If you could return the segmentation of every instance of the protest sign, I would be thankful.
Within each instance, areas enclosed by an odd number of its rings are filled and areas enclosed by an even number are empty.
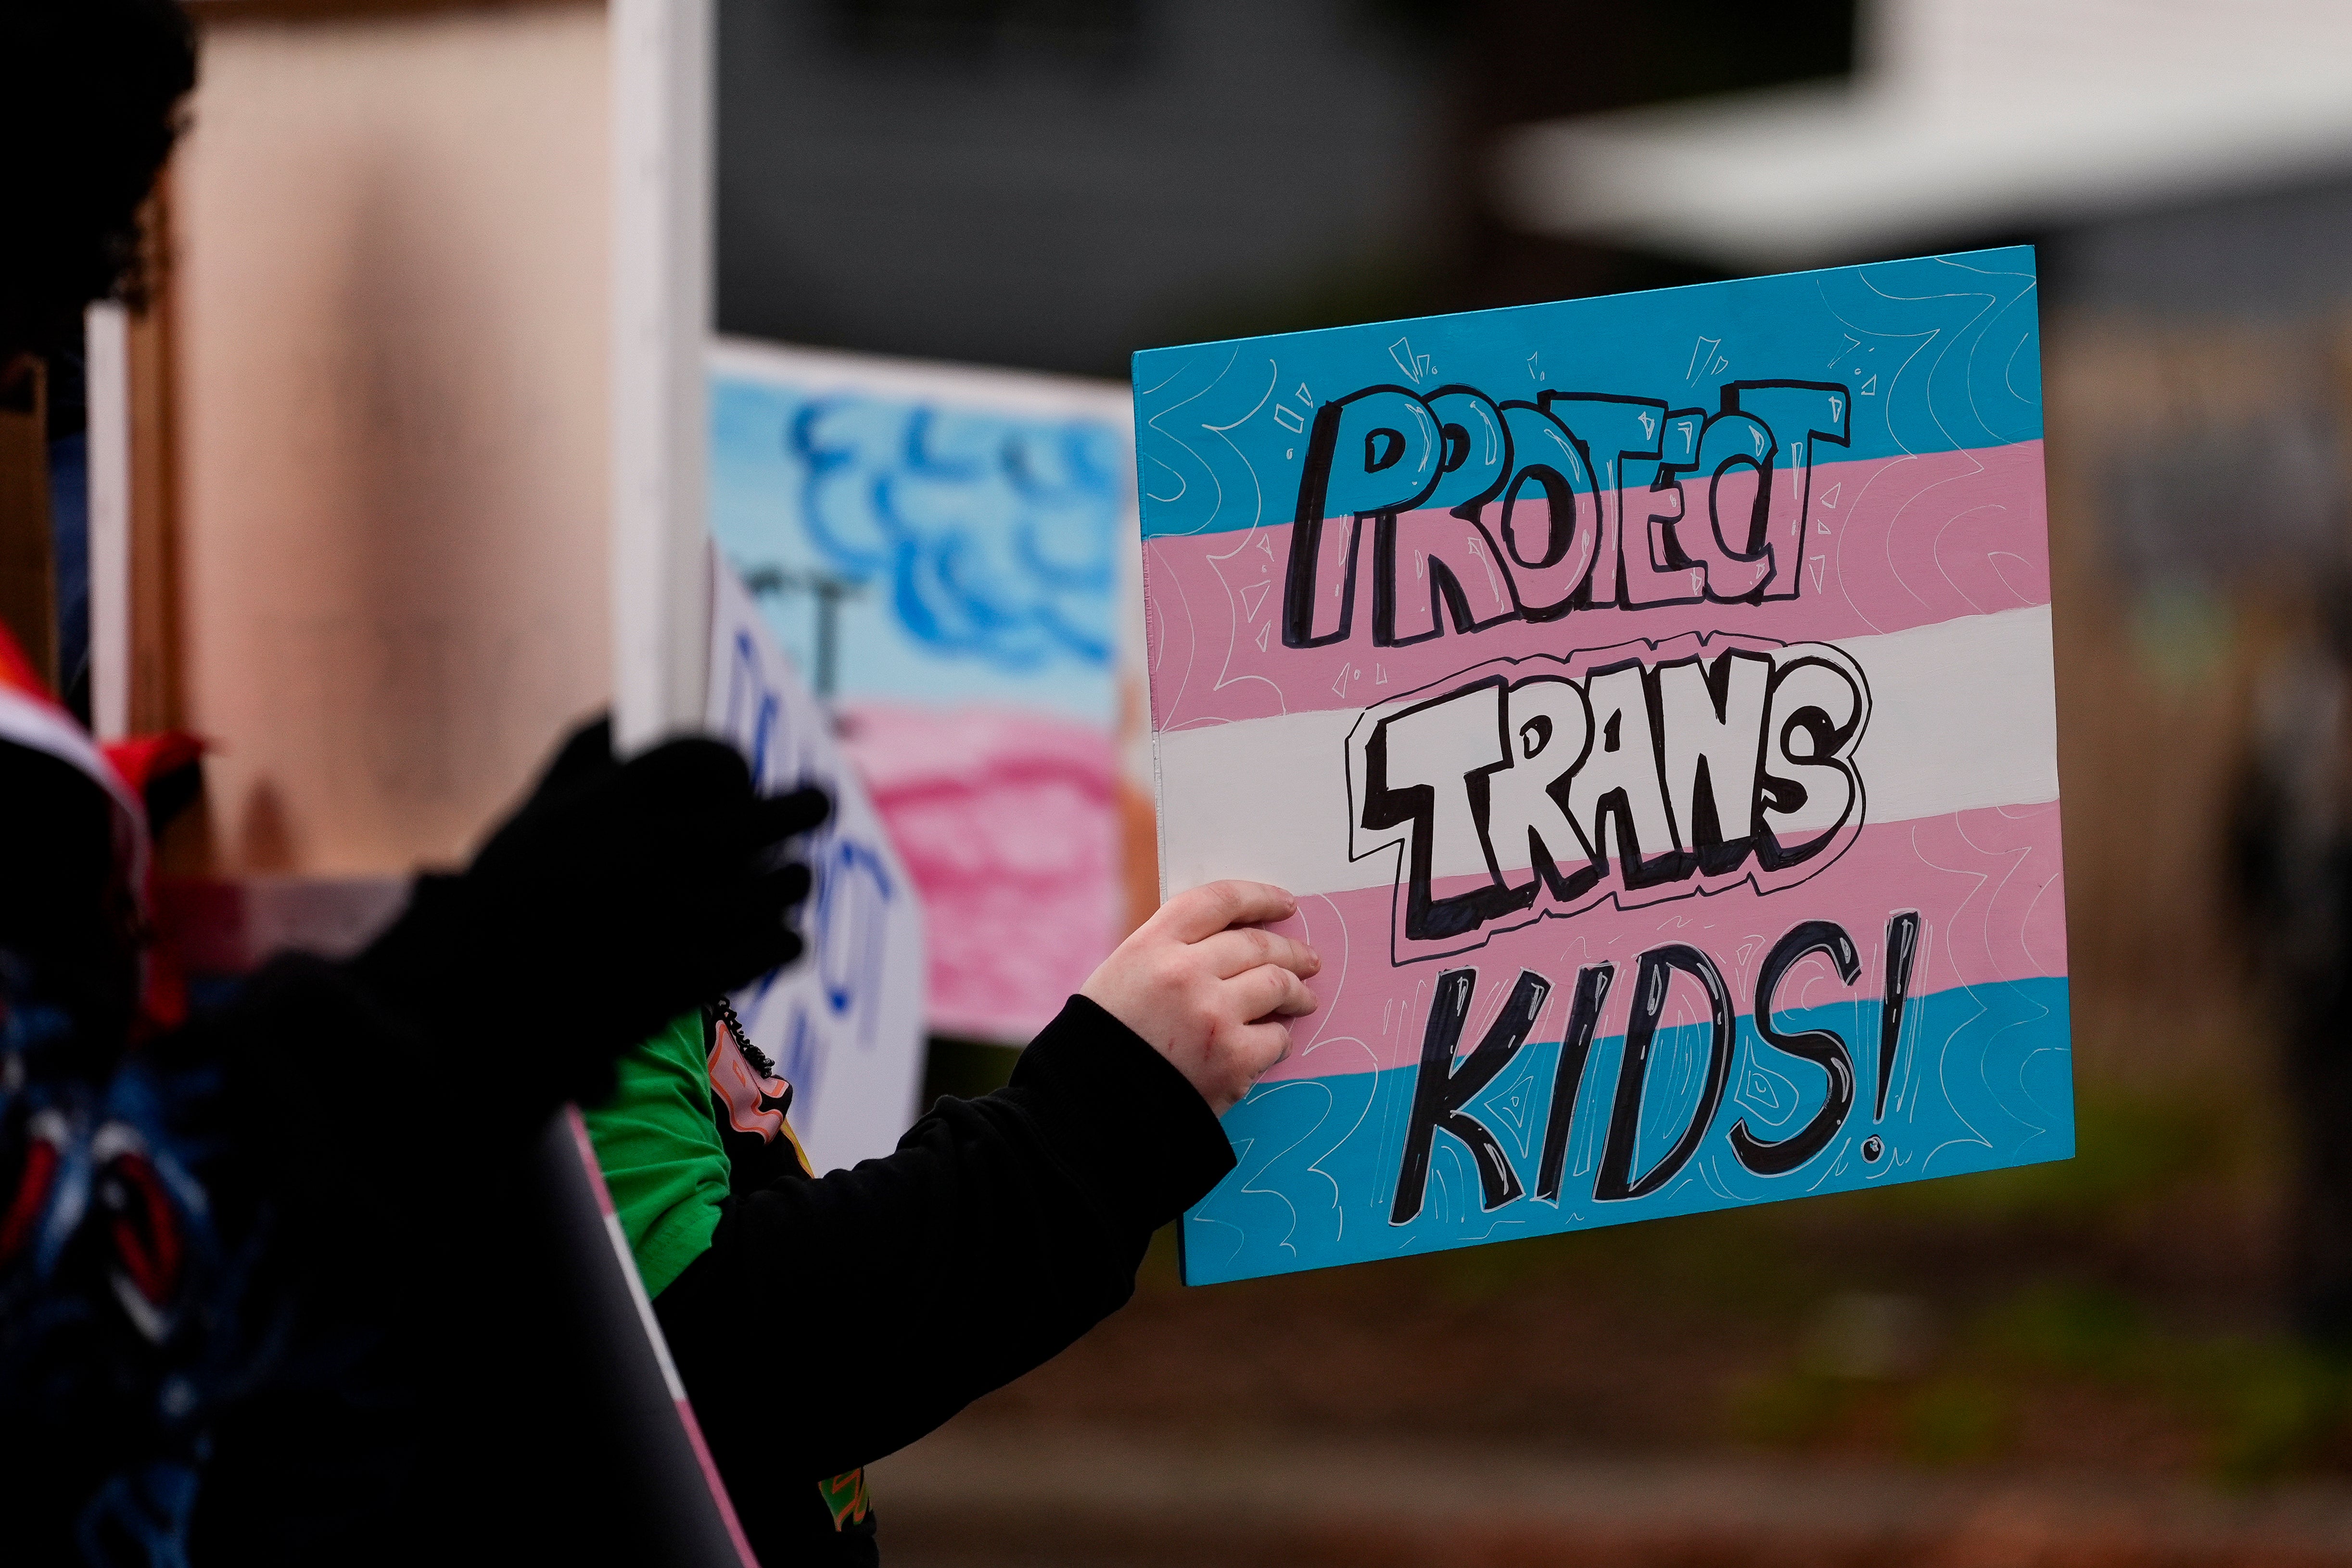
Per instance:
[[[929,1025],[940,1033],[1021,1043],[1051,1017],[1123,931],[1119,667],[1134,647],[1130,401],[1118,385],[730,342],[711,352],[711,529],[785,647],[842,715],[842,741],[864,775],[931,912]],[[1133,722],[1141,740],[1139,678]]]
[[[781,794],[805,783],[820,785],[834,797],[833,814],[799,850],[815,875],[814,889],[799,918],[808,950],[800,959],[740,990],[731,1000],[748,1032],[793,1088],[790,1121],[818,1173],[888,1154],[914,1119],[923,1068],[924,916],[919,898],[856,771],[835,742],[829,717],[776,646],[752,598],[713,551],[707,728],[741,749],[763,794]]]
[[[2033,255],[2016,248],[1142,353],[1134,366],[1151,704],[1165,888],[1242,876],[1287,886],[1326,963],[1291,1055],[1224,1118],[1241,1164],[1183,1221],[1185,1279],[1226,1279],[2066,1157],[2074,1142]]]

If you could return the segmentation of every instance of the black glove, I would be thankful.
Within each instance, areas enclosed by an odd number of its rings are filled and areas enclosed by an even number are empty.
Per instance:
[[[571,737],[527,803],[492,837],[462,877],[420,879],[407,912],[354,963],[360,977],[388,1006],[416,1020],[476,1035],[520,1029],[527,1054],[590,1096],[612,1055],[651,1035],[677,1015],[798,956],[803,944],[785,919],[812,886],[808,868],[784,858],[783,841],[822,824],[831,807],[823,791],[807,787],[772,800],[758,797],[743,759],[729,746],[709,740],[675,741],[621,765],[612,756],[609,721],[597,721]]]

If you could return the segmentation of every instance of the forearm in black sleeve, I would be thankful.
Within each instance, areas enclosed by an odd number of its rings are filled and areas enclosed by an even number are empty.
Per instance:
[[[482,898],[464,876],[417,876],[402,915],[360,953],[341,967],[383,1016],[415,1037],[430,1055],[464,1072],[468,1103],[436,1107],[437,1116],[463,1118],[462,1136],[520,1147],[538,1131],[566,1100],[593,1104],[610,1096],[614,1052],[650,1035],[689,1002],[680,1001],[665,1015],[640,1008],[592,1032],[550,1023],[541,1006],[558,976],[523,963],[509,971],[497,963]]]
[[[786,1180],[730,1203],[710,1246],[656,1301],[675,1360],[723,1470],[774,1479],[830,1477],[885,1455],[932,1429],[971,1400],[1049,1359],[1127,1300],[1150,1235],[1205,1193],[1234,1164],[1230,1147],[1208,1106],[1171,1064],[1093,1003],[1076,997],[1025,1051],[1007,1089],[972,1101],[944,1100],[909,1131],[894,1154],[813,1180]]]
[[[221,1106],[241,1155],[237,1166],[320,1224],[332,1213],[354,1234],[387,1226],[447,1225],[447,1207],[482,1182],[484,1170],[521,1156],[562,1100],[592,1079],[560,1051],[517,1048],[457,1007],[431,1014],[390,1001],[352,965],[301,953],[278,954],[248,979],[233,1000],[200,1015],[154,1048],[165,1063],[210,1064],[222,1079]]]

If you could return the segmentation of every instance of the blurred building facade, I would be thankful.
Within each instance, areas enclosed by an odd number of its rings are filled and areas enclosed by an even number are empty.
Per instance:
[[[1202,311],[1223,293],[1323,270],[1413,268],[1433,242],[1425,197],[1441,181],[1433,162],[1442,97],[1419,22],[1400,8],[1338,0],[1264,6],[1246,0],[945,3],[935,0],[723,0],[720,7],[719,316],[722,332],[887,353],[1124,376],[1126,355],[1160,324]]]
[[[1856,12],[1853,77],[1549,120],[1498,136],[1490,172],[1500,222],[1537,244],[1725,272],[1773,270],[2029,239],[2041,250],[2052,530],[2073,946],[2085,1069],[2126,1074],[2269,1072],[2265,1052],[2245,1052],[2242,985],[2251,937],[2230,888],[2227,822],[2251,758],[2251,723],[2267,672],[2317,636],[2320,592],[2340,584],[2346,543],[2347,348],[2352,297],[2352,16],[2303,0],[2221,8],[2085,0],[1874,0]]]
[[[858,348],[1118,374],[1133,348],[1171,341],[1555,298],[2028,238],[2041,247],[2070,870],[2082,984],[2117,1003],[2085,1016],[2085,1054],[2128,1070],[2170,1056],[2213,1065],[2233,1035],[2242,963],[2223,883],[2225,803],[2244,763],[2260,673],[2311,618],[2309,584],[2334,568],[2342,542],[2352,207],[2352,56],[2339,8],[2293,0],[2221,9],[2097,0],[1815,0],[1770,11],[1707,3],[1660,13],[1497,0],[1416,5],[1326,0],[1284,7],[994,0],[721,0],[719,316],[725,331]],[[2151,1005],[2174,1020],[2155,1036],[2126,1022]]]
[[[719,0],[718,322],[724,332],[838,347],[1118,376],[1138,347],[1598,290],[1570,267],[1522,264],[1525,238],[1495,221],[1485,162],[1495,132],[1535,119],[1835,73],[1851,59],[1851,0],[1797,0],[1769,14],[1714,0],[1661,14],[1528,0]]]

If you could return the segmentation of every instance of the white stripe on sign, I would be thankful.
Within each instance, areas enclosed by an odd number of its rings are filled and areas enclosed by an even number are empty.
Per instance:
[[[1989,806],[2045,803],[2058,798],[2050,610],[2038,605],[1834,643],[1861,667],[1871,686],[1872,712],[1855,759],[1866,793],[1866,821],[1895,822]],[[1305,712],[1166,732],[1158,737],[1165,887],[1172,891],[1226,876],[1266,880],[1297,891],[1331,891],[1385,883],[1395,874],[1392,853],[1349,859],[1346,743],[1360,709]],[[1437,877],[1484,872],[1483,862],[1433,865]],[[1799,812],[1790,826],[1818,827]]]

